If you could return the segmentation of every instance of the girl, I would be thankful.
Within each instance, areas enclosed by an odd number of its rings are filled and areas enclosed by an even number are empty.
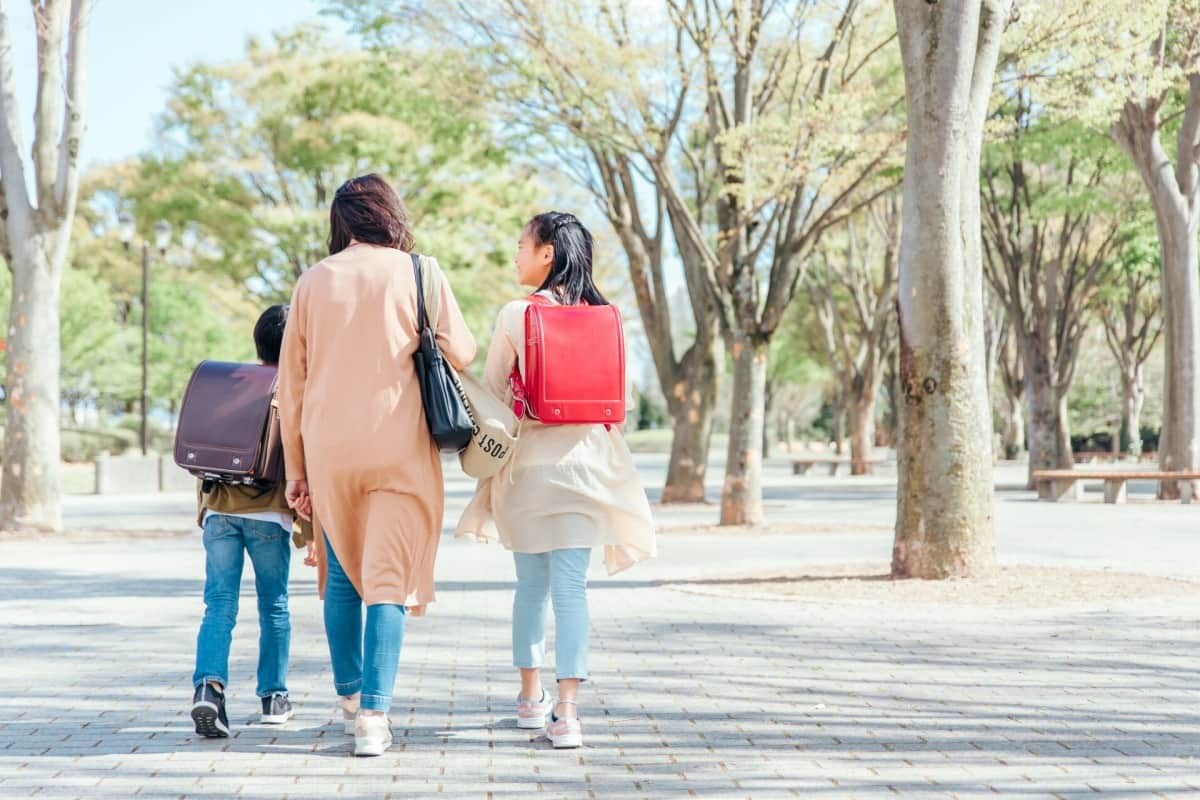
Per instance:
[[[484,540],[497,537],[514,555],[517,583],[513,606],[512,642],[514,666],[520,670],[521,688],[517,703],[518,728],[545,728],[555,748],[582,746],[582,733],[577,711],[577,688],[588,676],[589,618],[585,578],[593,547],[604,546],[607,571],[611,575],[655,554],[655,536],[649,505],[622,434],[603,425],[548,425],[526,418],[513,457],[497,476],[481,482],[458,527],[458,534]],[[592,236],[574,215],[550,211],[534,217],[522,231],[515,260],[519,281],[558,305],[608,304],[592,280]],[[525,312],[528,300],[511,302],[501,310],[487,359],[485,383],[496,396],[512,400],[509,377],[515,364],[524,372]],[[555,665],[558,682],[558,700],[552,704],[540,681],[545,651],[545,618],[548,598],[552,601],[556,628]]]

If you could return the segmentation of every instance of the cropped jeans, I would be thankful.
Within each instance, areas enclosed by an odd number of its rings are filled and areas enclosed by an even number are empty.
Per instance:
[[[361,692],[361,708],[387,712],[390,707],[396,679],[405,626],[406,612],[404,605],[390,604],[367,605],[365,631],[362,612],[363,602],[338,561],[327,536],[325,542],[328,563],[324,602],[324,622],[337,695],[345,697]]]
[[[587,571],[591,555],[591,548],[570,548],[535,554],[513,553],[518,583],[513,604],[512,645],[514,666],[521,668],[539,668],[544,665],[546,632],[547,602],[552,603],[555,621],[555,666],[557,679],[587,679],[590,624],[587,597]]]

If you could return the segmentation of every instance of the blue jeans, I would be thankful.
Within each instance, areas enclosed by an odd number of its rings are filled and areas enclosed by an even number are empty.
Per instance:
[[[330,653],[336,691],[339,696],[348,696],[361,692],[361,708],[387,712],[390,708],[405,628],[406,608],[401,604],[377,604],[367,606],[365,634],[363,625],[362,600],[338,561],[329,539],[324,537],[328,564],[324,602],[324,622]]]
[[[277,524],[210,513],[205,522],[203,540],[206,552],[205,612],[197,638],[196,661],[193,683],[195,687],[207,680],[219,681],[223,687],[228,685],[228,663],[232,632],[236,622],[245,553],[249,553],[255,576],[260,632],[256,694],[263,698],[274,692],[286,692],[286,678],[290,641],[290,622],[288,606],[288,580],[291,556],[290,534]]]
[[[587,679],[590,626],[587,598],[587,570],[591,555],[591,548],[568,548],[537,554],[513,553],[518,583],[513,604],[512,646],[514,667],[523,668],[539,668],[543,666],[545,655],[545,624],[548,598],[552,601],[555,620],[555,665],[557,679]]]

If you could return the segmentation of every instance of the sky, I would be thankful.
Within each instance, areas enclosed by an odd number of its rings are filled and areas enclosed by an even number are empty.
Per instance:
[[[249,37],[262,36],[318,17],[319,2],[312,0],[93,0],[88,89],[88,122],[83,144],[84,167],[125,158],[145,150],[151,143],[155,116],[163,107],[173,68],[200,62],[222,62],[239,58]],[[32,13],[28,2],[9,3],[19,107],[25,148],[31,147],[36,77],[36,49]],[[338,21],[323,17],[335,32],[342,29]]]

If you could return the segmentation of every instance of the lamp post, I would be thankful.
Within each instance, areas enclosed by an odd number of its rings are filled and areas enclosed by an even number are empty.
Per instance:
[[[140,423],[140,443],[143,456],[148,455],[148,372],[149,286],[150,244],[146,239],[141,240],[141,295],[142,317]],[[126,212],[119,216],[119,226],[122,243],[127,251],[131,249],[136,231],[136,224],[134,218]],[[171,235],[171,227],[166,221],[160,220],[153,226],[155,245],[159,251],[160,256],[165,254]]]

